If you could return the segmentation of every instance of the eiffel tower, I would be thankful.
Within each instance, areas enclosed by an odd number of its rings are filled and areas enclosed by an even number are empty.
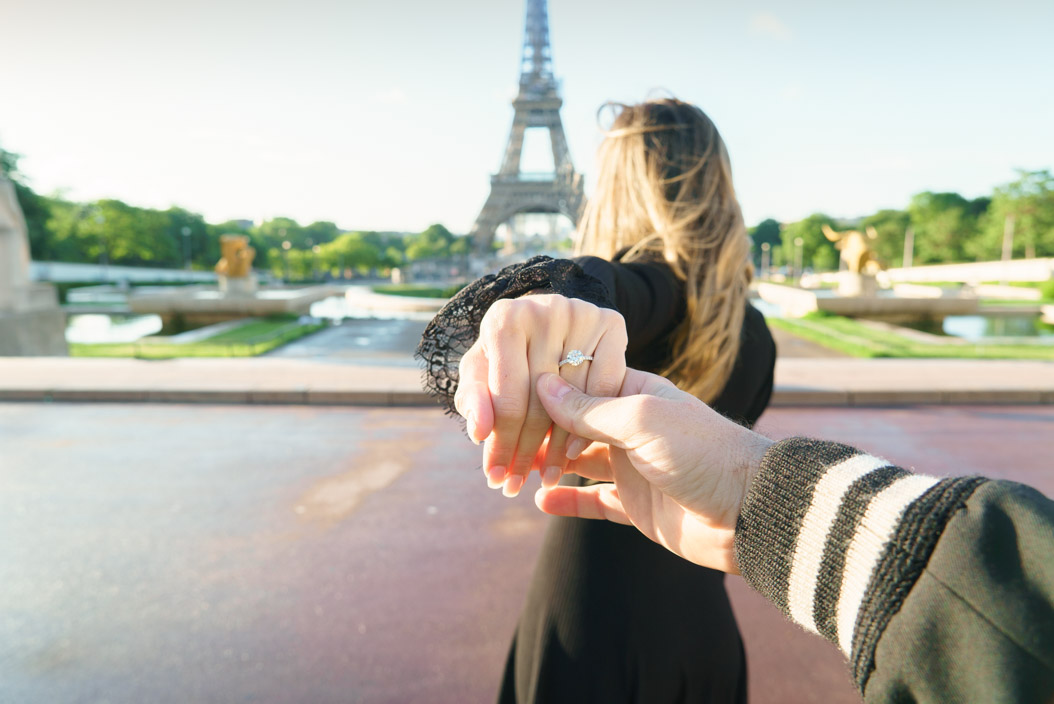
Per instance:
[[[486,253],[490,251],[497,227],[518,213],[557,213],[565,215],[576,225],[585,202],[582,175],[576,172],[570,158],[559,112],[562,102],[558,94],[558,84],[553,75],[546,0],[527,0],[526,27],[518,94],[512,102],[514,113],[513,122],[500,171],[491,177],[491,191],[470,232],[477,252]],[[520,164],[526,128],[543,128],[549,131],[554,169],[552,173],[526,173],[521,171]]]

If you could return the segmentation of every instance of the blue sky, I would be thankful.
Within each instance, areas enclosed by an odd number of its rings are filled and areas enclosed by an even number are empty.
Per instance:
[[[510,127],[523,33],[524,1],[186,0],[164,4],[127,0],[0,0],[0,35],[5,48],[0,83],[0,145],[24,155],[22,168],[39,191],[63,190],[73,199],[117,198],[145,207],[180,205],[214,220],[287,216],[306,222],[325,219],[349,229],[418,230],[439,221],[458,233],[468,230],[487,194],[490,174],[498,168]],[[819,210],[845,218],[904,205],[920,190],[954,190],[972,198],[1014,178],[1014,169],[1054,167],[1054,2],[729,2],[549,0],[554,69],[563,86],[563,119],[574,164],[593,184],[597,107],[606,100],[636,101],[662,90],[698,104],[714,119],[729,145],[737,188],[748,224],[770,216],[787,222]]]

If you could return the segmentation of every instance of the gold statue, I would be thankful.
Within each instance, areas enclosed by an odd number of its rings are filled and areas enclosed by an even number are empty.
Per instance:
[[[849,271],[856,274],[874,274],[881,266],[875,257],[869,241],[877,238],[877,231],[871,226],[866,228],[866,236],[859,231],[853,230],[842,232],[837,232],[824,223],[822,230],[827,239],[835,243],[835,247],[841,252],[841,259],[846,262]]]
[[[220,236],[221,251],[222,257],[215,267],[216,274],[230,278],[243,278],[249,276],[255,253],[255,249],[249,245],[249,237],[229,234]]]

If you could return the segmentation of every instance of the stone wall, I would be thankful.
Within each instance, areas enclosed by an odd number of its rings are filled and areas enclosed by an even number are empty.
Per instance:
[[[68,354],[68,349],[64,334],[65,328],[65,314],[57,307],[13,312],[0,312],[0,357],[17,356],[64,356]]]

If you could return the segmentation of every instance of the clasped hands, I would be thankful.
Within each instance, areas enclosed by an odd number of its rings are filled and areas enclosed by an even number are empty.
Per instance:
[[[455,405],[467,421],[470,438],[484,444],[483,467],[491,487],[502,486],[506,495],[517,495],[532,467],[540,470],[544,485],[535,497],[539,508],[550,514],[609,520],[635,526],[648,537],[694,563],[736,574],[733,546],[736,518],[770,440],[726,419],[664,378],[624,367],[625,325],[620,315],[585,302],[547,294],[500,302],[485,316],[479,340],[463,359]],[[595,356],[594,361],[577,368],[557,365],[571,348]],[[582,487],[556,486],[564,471],[607,483]]]
[[[476,443],[483,442],[483,467],[490,487],[502,487],[506,496],[516,496],[532,468],[539,469],[544,486],[555,486],[567,465],[569,457],[576,457],[588,443],[553,425],[534,388],[542,373],[558,373],[581,390],[596,396],[617,396],[625,374],[626,327],[623,317],[616,311],[556,294],[540,294],[496,301],[483,318],[478,339],[461,359],[455,407],[466,420],[469,437]],[[574,349],[594,358],[578,365],[560,364]]]

